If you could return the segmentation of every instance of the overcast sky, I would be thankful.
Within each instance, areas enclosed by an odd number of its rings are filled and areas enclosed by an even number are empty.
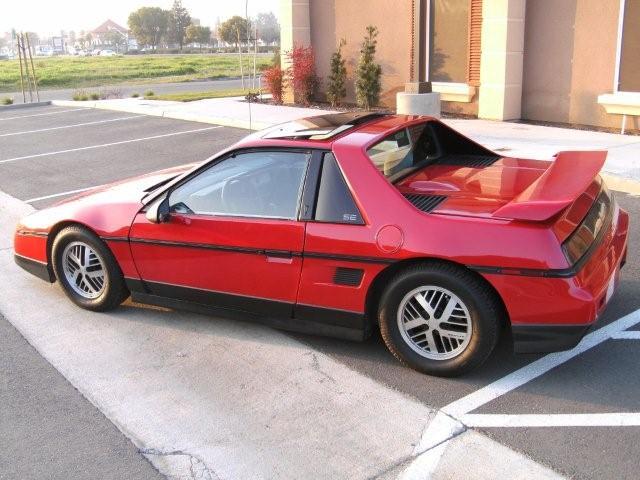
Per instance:
[[[0,33],[9,31],[13,28],[19,31],[34,31],[40,34],[57,34],[60,30],[91,31],[109,18],[125,27],[127,26],[127,19],[130,12],[142,6],[156,6],[166,9],[171,7],[174,0],[32,0],[28,2],[17,0],[2,0],[0,10]],[[235,15],[245,16],[245,0],[183,0],[183,4],[190,12],[192,16],[199,19],[202,25],[213,25],[217,17],[226,18]],[[256,13],[272,11],[279,17],[279,0],[249,0],[249,16]]]

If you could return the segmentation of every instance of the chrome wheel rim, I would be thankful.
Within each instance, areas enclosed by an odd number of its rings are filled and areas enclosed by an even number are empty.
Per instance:
[[[100,296],[103,292],[106,286],[106,274],[103,261],[98,253],[85,243],[76,241],[68,244],[63,251],[62,257],[63,269],[66,281],[73,291],[85,299],[94,299]]]
[[[460,298],[447,289],[435,286],[421,286],[407,293],[400,304],[397,317],[398,326],[403,339],[411,349],[423,357],[434,360],[448,360],[461,354],[468,346],[472,336],[472,323],[468,308]]]

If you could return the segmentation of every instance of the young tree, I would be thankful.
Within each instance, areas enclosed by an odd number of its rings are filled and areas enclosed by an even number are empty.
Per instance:
[[[369,25],[366,30],[367,34],[364,39],[360,53],[356,73],[356,80],[355,84],[357,104],[362,108],[368,109],[378,104],[381,88],[381,76],[382,70],[380,65],[375,62],[375,56],[377,41],[378,29],[374,26]]]
[[[287,80],[295,93],[296,100],[301,102],[304,105],[310,105],[314,91],[318,84],[319,80],[315,72],[315,58],[312,46],[295,45],[291,51],[285,52],[290,63],[290,67],[287,70]]]
[[[186,40],[185,39],[187,29],[191,24],[191,18],[187,9],[182,4],[182,0],[174,0],[172,8],[170,11],[169,24],[169,28],[170,38],[178,44],[181,51]]]
[[[194,25],[190,25],[186,31],[186,44],[198,43],[201,50],[202,46],[210,43],[211,31],[209,27],[198,26]]]
[[[234,16],[219,25],[218,31],[219,37],[228,44],[238,47],[241,42],[247,39],[250,27],[249,23],[246,19],[239,16]]]
[[[168,26],[170,13],[158,7],[142,7],[129,15],[128,24],[129,28],[139,44],[149,46],[156,50],[162,39],[166,34]]]
[[[330,66],[330,74],[328,80],[327,93],[327,97],[333,107],[337,106],[346,95],[346,78],[347,72],[345,59],[342,55],[342,47],[347,44],[345,39],[341,39],[339,43],[338,47],[331,57]]]
[[[267,44],[271,44],[280,40],[280,26],[275,15],[271,12],[266,13],[259,13],[256,18],[256,22],[258,34],[258,38]]]

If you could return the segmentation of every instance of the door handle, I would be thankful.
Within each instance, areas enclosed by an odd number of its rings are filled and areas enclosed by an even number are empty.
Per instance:
[[[293,252],[289,251],[275,250],[265,250],[264,253],[267,257],[278,258],[284,258],[289,259],[293,257]]]

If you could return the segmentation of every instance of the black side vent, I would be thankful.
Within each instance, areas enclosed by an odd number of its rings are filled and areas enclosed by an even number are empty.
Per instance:
[[[463,154],[449,154],[451,155],[446,155],[438,160],[438,164],[444,165],[459,166],[475,168],[490,166],[502,157],[496,156],[473,155]]]
[[[357,286],[361,283],[364,272],[362,269],[358,269],[343,267],[337,267],[333,277],[333,282],[338,285],[353,286]]]
[[[422,211],[427,212],[431,212],[448,197],[441,195],[417,194],[403,194],[407,200],[408,200],[417,208]]]

